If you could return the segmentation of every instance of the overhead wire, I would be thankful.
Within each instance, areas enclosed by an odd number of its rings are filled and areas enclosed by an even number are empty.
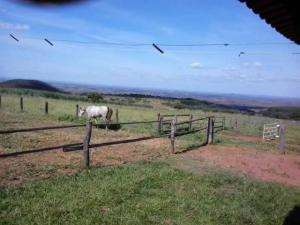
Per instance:
[[[245,46],[266,45],[296,45],[292,42],[259,42],[237,43],[173,43],[175,44],[168,43],[164,43],[156,42],[155,44],[160,46],[169,47],[189,47],[216,46]],[[128,46],[152,46],[153,44],[154,43],[138,42],[122,42],[100,41],[84,41],[65,39],[53,39],[47,38],[47,39],[52,41],[55,42],[64,42],[81,44],[104,45]],[[23,37],[23,39],[25,39],[44,40],[45,38],[31,37]],[[11,34],[10,33],[11,38],[12,36],[16,37],[15,35]]]
[[[21,38],[27,40],[25,39],[39,40],[47,42],[50,46],[54,46],[54,42],[62,42],[72,44],[87,45],[112,46],[118,47],[127,48],[127,50],[138,50],[134,47],[140,47],[151,46],[155,48],[156,50],[162,54],[166,52],[160,47],[179,47],[179,49],[168,49],[168,51],[175,52],[190,52],[192,49],[185,50],[187,49],[180,49],[180,47],[197,47],[218,46],[222,46],[226,47],[231,46],[251,46],[274,45],[288,45],[295,44],[292,42],[261,42],[233,43],[180,43],[172,44],[155,42],[157,43],[127,42],[100,41],[84,41],[65,39],[59,39],[32,37],[25,37]],[[240,58],[242,55],[261,54],[275,54],[270,52],[263,52],[257,53],[242,51],[237,54]],[[10,38],[14,39],[15,41],[20,42],[21,39],[16,37],[13,33],[9,34]],[[296,52],[288,53],[289,54],[296,55],[300,54],[300,53]]]

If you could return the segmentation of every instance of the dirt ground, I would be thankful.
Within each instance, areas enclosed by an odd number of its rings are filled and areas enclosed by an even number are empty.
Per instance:
[[[211,146],[207,146],[180,155],[180,158],[184,161],[190,162],[188,161],[199,162],[201,165],[204,162],[208,162],[212,165],[228,170],[239,173],[242,173],[251,177],[259,179],[259,180],[275,182],[291,186],[296,186],[300,187],[300,155],[294,154],[289,154],[283,155],[278,153],[262,151],[253,148],[239,147],[231,147],[225,146],[213,145]]]
[[[158,159],[163,160],[169,158],[175,159],[177,167],[201,174],[206,166],[224,169],[243,174],[260,180],[280,183],[286,185],[300,187],[300,155],[291,153],[284,155],[279,154],[269,151],[258,150],[254,148],[244,147],[236,147],[217,145],[204,146],[194,150],[170,156],[170,145],[169,140],[160,138],[135,143],[104,147],[93,150],[91,156],[92,166],[99,167],[124,164],[142,160],[153,160]],[[31,180],[44,179],[54,176],[65,174],[72,174],[81,170],[83,161],[82,152],[80,151],[66,153],[60,150],[35,154],[31,154],[3,159],[0,159],[0,186],[10,186],[19,185]]]
[[[83,169],[83,160],[82,151],[70,152],[63,152],[61,148],[54,151],[30,154],[0,159],[0,186],[12,186],[19,185],[32,180],[43,179],[64,174],[73,174]],[[169,141],[166,139],[155,139],[131,144],[126,144],[96,148],[91,150],[91,166],[95,167],[99,167],[117,165],[143,160],[153,160],[157,158],[163,158],[169,154]]]

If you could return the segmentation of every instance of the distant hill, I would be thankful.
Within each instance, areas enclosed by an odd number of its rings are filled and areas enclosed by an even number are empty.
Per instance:
[[[31,89],[44,91],[53,92],[62,92],[57,88],[44,82],[37,80],[16,79],[11,79],[13,80],[9,80],[2,82],[0,82],[0,87],[5,88],[14,88]]]

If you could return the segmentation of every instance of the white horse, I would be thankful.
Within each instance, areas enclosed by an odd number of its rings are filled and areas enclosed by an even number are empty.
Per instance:
[[[89,119],[95,118],[94,119],[100,118],[98,119],[102,118],[106,124],[110,122],[111,122],[111,117],[113,113],[113,110],[107,106],[88,106],[86,107],[80,107],[79,110],[79,116],[87,116],[88,120]]]

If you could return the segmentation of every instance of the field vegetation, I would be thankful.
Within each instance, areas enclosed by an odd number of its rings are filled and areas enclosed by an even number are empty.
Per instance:
[[[202,151],[200,146],[204,143],[205,133],[198,133],[177,138],[176,149],[179,154],[170,155],[169,142],[167,138],[121,146],[110,146],[93,150],[92,157],[92,169],[82,170],[82,156],[80,152],[64,153],[60,151],[2,159],[0,163],[0,224],[158,224],[282,224],[284,218],[293,207],[300,203],[300,192],[298,187],[262,181],[250,176],[219,167],[201,157],[196,159],[195,155]],[[3,129],[77,123],[84,123],[86,119],[75,117],[75,105],[86,106],[92,104],[106,104],[114,109],[119,108],[119,122],[152,120],[156,120],[158,111],[162,114],[193,114],[194,118],[212,115],[226,117],[225,131],[216,134],[214,148],[219,149],[254,149],[259,152],[277,155],[277,141],[265,142],[261,140],[263,123],[280,122],[286,125],[287,153],[297,157],[300,152],[300,127],[294,122],[261,116],[219,111],[198,107],[184,107],[179,109],[172,106],[173,100],[140,97],[103,95],[103,99],[99,99],[93,103],[86,96],[72,95],[61,93],[51,93],[39,91],[1,89],[0,128]],[[71,129],[14,134],[0,136],[0,153],[12,151],[20,151],[28,149],[83,141],[84,127]],[[92,143],[145,136],[151,134],[157,134],[157,124],[149,125],[123,125],[119,131],[93,129]],[[22,94],[24,101],[24,112],[20,111],[19,98]],[[49,102],[49,113],[45,116],[44,109],[45,101]],[[193,126],[206,126],[200,123]],[[206,152],[210,148],[202,147]]]

